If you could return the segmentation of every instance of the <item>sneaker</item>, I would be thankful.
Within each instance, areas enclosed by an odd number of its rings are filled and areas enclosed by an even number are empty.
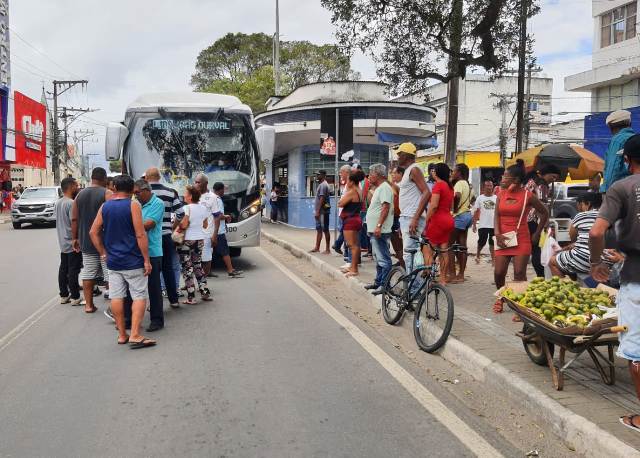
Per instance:
[[[95,297],[100,295],[101,293],[101,291],[99,287],[97,286],[95,286],[93,292],[93,296]]]
[[[382,286],[379,287],[373,291],[372,292],[373,295],[376,296],[383,294],[385,292],[385,288]]]
[[[343,252],[340,247],[338,247],[335,245],[333,245],[332,248],[335,252],[341,255],[343,255]]]
[[[374,283],[370,284],[368,284],[364,286],[364,289],[367,290],[374,290],[378,288],[378,287],[379,286]]]
[[[243,272],[241,271],[234,270],[234,271],[228,273],[228,276],[231,278],[239,278],[241,277]]]
[[[177,294],[179,298],[181,298],[185,297],[185,296],[184,292],[180,291],[179,290]]]
[[[60,299],[60,304],[66,304],[70,302],[71,301],[70,296],[61,296]]]
[[[84,301],[80,298],[76,299],[71,299],[70,301],[70,305],[73,306],[77,306],[84,305],[83,303]]]
[[[105,290],[103,294],[104,299],[109,300],[109,290]]]
[[[110,307],[109,307],[103,311],[104,315],[112,321],[115,322],[115,318],[112,311]]]
[[[160,330],[164,328],[164,325],[159,324],[155,323],[150,323],[150,324],[146,329],[147,332],[154,332]]]
[[[162,296],[163,298],[167,298],[168,296],[166,290],[162,290]]]

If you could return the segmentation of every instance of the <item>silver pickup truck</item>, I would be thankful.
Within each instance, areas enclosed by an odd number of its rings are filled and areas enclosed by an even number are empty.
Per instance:
[[[55,225],[56,221],[54,210],[55,203],[62,195],[62,190],[58,187],[31,187],[24,190],[20,198],[13,202],[11,212],[12,223],[14,229],[20,229],[23,223],[40,224],[50,224]]]
[[[556,218],[563,218],[572,219],[577,213],[576,197],[588,191],[589,187],[585,184],[571,183],[555,183],[554,188],[555,192],[553,198],[553,205],[551,217]]]

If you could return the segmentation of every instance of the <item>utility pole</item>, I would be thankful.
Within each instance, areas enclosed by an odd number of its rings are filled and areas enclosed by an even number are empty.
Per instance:
[[[524,119],[524,150],[527,150],[529,147],[529,142],[531,126],[530,106],[531,104],[531,89],[532,73],[537,73],[542,71],[542,68],[538,67],[535,67],[532,61],[527,67],[527,78],[526,101],[526,107]]]
[[[497,94],[491,93],[490,97],[499,99],[494,107],[499,109],[501,113],[501,125],[499,133],[500,145],[500,163],[504,168],[507,154],[508,132],[508,127],[506,121],[506,116],[508,108],[513,99],[512,95],[506,94]]]
[[[461,49],[462,41],[463,13],[463,0],[453,0],[451,19],[450,25],[451,29],[450,42],[449,46],[454,55],[450,55],[449,66],[449,75],[455,75],[448,81],[448,93],[445,146],[445,161],[450,167],[454,166],[456,161],[457,145],[458,112],[459,104],[459,88],[460,80],[459,57],[458,55]]]
[[[53,144],[52,165],[54,176],[54,182],[57,186],[60,182],[60,148],[58,124],[58,97],[77,85],[81,85],[82,88],[86,88],[89,80],[65,80],[63,81],[53,80],[53,103],[54,107],[53,114]]]
[[[74,121],[81,115],[85,113],[97,111],[92,109],[81,109],[70,107],[61,107],[62,115],[60,116],[64,122],[64,164],[67,165],[69,160],[68,147],[68,133],[69,125]],[[77,113],[75,117],[68,113]],[[69,122],[69,118],[72,118],[71,122]],[[59,155],[58,158],[59,161]]]
[[[516,129],[516,153],[522,152],[524,125],[524,109],[525,87],[525,78],[527,35],[527,26],[528,4],[529,0],[520,0],[521,7],[520,10],[520,28],[519,51],[518,86],[517,108]]]
[[[279,19],[279,0],[276,0],[276,30],[274,38],[274,69],[275,91],[275,95],[278,96],[281,94],[280,65],[280,42]]]

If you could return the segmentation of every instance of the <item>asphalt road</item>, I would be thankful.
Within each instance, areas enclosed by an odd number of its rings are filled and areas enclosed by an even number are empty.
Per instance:
[[[222,278],[210,281],[216,301],[166,311],[166,328],[155,335],[158,347],[134,351],[116,344],[116,331],[102,314],[86,315],[81,309],[59,304],[47,310],[18,335],[0,342],[0,456],[35,457],[110,456],[138,456],[391,457],[452,457],[475,456],[479,449],[465,444],[422,405],[379,359],[400,358],[382,347],[377,358],[307,292],[297,286],[259,250],[246,250],[238,266],[246,271],[245,278],[234,280]],[[56,293],[57,248],[53,229],[15,231],[0,228],[0,248],[11,269],[4,269],[0,311],[0,340]],[[510,456],[507,446],[488,439],[503,455]],[[493,437],[489,431],[476,430],[482,437]],[[466,412],[457,412],[456,417],[464,420]]]

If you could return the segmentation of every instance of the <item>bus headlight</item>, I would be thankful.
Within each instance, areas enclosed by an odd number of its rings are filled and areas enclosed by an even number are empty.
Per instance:
[[[247,219],[257,214],[261,211],[261,203],[260,198],[252,203],[241,212],[239,217],[239,221],[242,221]]]

